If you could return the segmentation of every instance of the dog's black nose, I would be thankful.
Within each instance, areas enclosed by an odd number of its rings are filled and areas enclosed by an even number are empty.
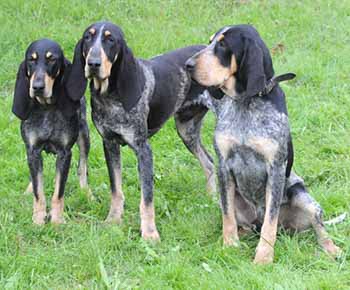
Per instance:
[[[98,69],[101,65],[101,61],[98,59],[89,59],[88,62],[88,66],[93,69]]]
[[[195,65],[195,61],[191,58],[187,60],[185,64],[187,70],[191,72],[192,71],[194,70]]]
[[[44,83],[42,82],[34,82],[32,86],[34,91],[39,92],[43,92],[45,87]]]

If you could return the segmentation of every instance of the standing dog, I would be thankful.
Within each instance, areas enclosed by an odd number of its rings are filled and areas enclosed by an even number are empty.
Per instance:
[[[140,204],[141,232],[144,239],[159,240],[159,235],[156,227],[153,200],[153,165],[152,154],[148,138],[155,134],[171,116],[174,114],[178,133],[187,147],[199,160],[207,177],[207,183],[209,191],[215,191],[215,178],[213,161],[201,144],[200,131],[202,119],[207,111],[206,107],[194,104],[197,96],[205,89],[197,85],[191,86],[191,79],[185,69],[185,61],[190,57],[203,48],[203,46],[194,46],[176,50],[156,57],[149,60],[136,59],[126,44],[121,29],[117,26],[108,22],[99,22],[92,25],[86,29],[81,40],[76,45],[71,77],[68,81],[68,95],[77,100],[85,91],[87,84],[87,78],[91,80],[90,84],[93,121],[103,140],[104,151],[110,179],[112,199],[107,221],[119,223],[122,217],[124,200],[124,196],[122,190],[120,150],[120,145],[128,145],[133,149],[137,157],[142,196]]]
[[[266,46],[256,30],[252,26],[244,25],[223,28],[213,36],[210,45],[189,59],[186,65],[193,78],[202,85],[219,87],[226,96],[220,101],[211,100],[208,96],[206,100],[217,114],[217,123],[215,133],[215,146],[219,161],[219,174],[223,219],[223,237],[225,245],[235,245],[238,241],[237,225],[245,225],[262,224],[260,240],[256,250],[255,263],[261,264],[273,262],[277,227],[279,223],[284,227],[302,231],[311,226],[315,229],[319,244],[328,254],[337,255],[340,251],[328,236],[322,221],[322,209],[308,193],[302,180],[291,171],[293,160],[293,150],[284,93],[277,82],[293,78],[296,75],[290,74],[274,77],[274,71],[270,54]]]
[[[90,144],[88,128],[86,120],[86,111],[85,98],[82,98],[80,103],[72,100],[67,96],[65,85],[70,64],[65,58],[62,50],[58,44],[48,39],[43,39],[34,42],[29,46],[25,54],[25,59],[21,64],[17,74],[12,111],[21,121],[21,134],[26,146],[28,164],[30,169],[31,183],[27,188],[34,191],[33,223],[38,224],[44,224],[47,215],[43,181],[43,163],[41,154],[43,150],[49,153],[57,154],[55,188],[52,199],[51,218],[51,223],[63,223],[64,190],[71,162],[71,149],[77,139],[80,151],[80,156],[78,173],[80,177],[80,187],[87,188],[87,161]]]

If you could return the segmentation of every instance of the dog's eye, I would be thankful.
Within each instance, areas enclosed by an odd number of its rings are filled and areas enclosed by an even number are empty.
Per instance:
[[[218,47],[221,48],[225,48],[226,47],[226,43],[225,45],[224,41],[219,41],[217,44]]]
[[[49,63],[52,63],[50,64],[55,63],[56,59],[53,57],[51,57],[47,59]]]
[[[114,43],[114,39],[110,36],[108,36],[107,38],[106,36],[106,40],[110,43]]]
[[[92,37],[90,33],[86,34],[85,33],[84,40],[86,41],[90,41]]]

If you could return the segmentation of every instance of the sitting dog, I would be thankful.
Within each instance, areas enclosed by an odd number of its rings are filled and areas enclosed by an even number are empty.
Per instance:
[[[108,22],[99,22],[89,26],[76,46],[72,68],[71,76],[68,81],[67,88],[68,95],[77,101],[84,92],[87,85],[87,79],[91,80],[90,84],[92,112],[93,121],[103,140],[104,151],[110,180],[112,199],[107,221],[120,223],[122,218],[124,199],[121,183],[121,172],[120,145],[128,145],[133,149],[137,156],[142,195],[140,204],[141,230],[143,239],[159,240],[159,234],[156,227],[153,200],[153,165],[152,154],[148,139],[158,131],[170,117],[174,115],[178,133],[186,146],[201,163],[207,178],[207,186],[210,191],[215,191],[215,169],[212,159],[202,145],[200,138],[201,121],[208,110],[204,105],[195,105],[195,100],[205,88],[195,84],[191,85],[191,79],[185,68],[185,61],[205,46],[193,46],[180,49],[146,60],[136,59],[127,45],[122,32],[118,26]]]
[[[277,82],[294,78],[293,73],[275,77],[271,57],[267,47],[255,29],[247,24],[222,28],[212,38],[210,44],[187,61],[186,65],[194,80],[203,86],[220,88],[225,97],[220,100],[211,99],[208,95],[202,95],[203,101],[217,113],[217,123],[215,133],[215,147],[219,162],[218,170],[223,218],[223,239],[225,245],[236,245],[239,239],[237,229],[237,225],[262,225],[260,241],[257,247],[254,262],[260,264],[273,262],[276,233],[278,224],[294,230],[303,230],[312,226],[316,232],[319,244],[328,254],[338,255],[340,250],[329,237],[323,225],[321,206],[307,193],[303,180],[291,172],[293,161],[293,150],[284,93]]]
[[[25,60],[20,64],[15,87],[12,111],[21,120],[21,134],[26,146],[27,158],[30,171],[31,181],[28,190],[33,190],[34,196],[33,222],[40,225],[44,224],[47,216],[43,180],[43,163],[41,154],[43,150],[49,153],[57,154],[55,186],[52,202],[52,206],[50,215],[52,223],[63,223],[64,191],[71,161],[71,149],[77,140],[80,151],[80,156],[78,172],[80,176],[80,184],[81,188],[87,188],[87,163],[90,144],[88,126],[86,120],[86,110],[85,97],[79,102],[71,100],[67,95],[65,85],[71,64],[65,58],[62,50],[58,44],[48,39],[43,39],[31,43],[25,54]]]

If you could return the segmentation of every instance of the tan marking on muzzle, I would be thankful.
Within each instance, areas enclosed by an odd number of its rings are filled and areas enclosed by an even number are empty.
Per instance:
[[[101,47],[100,51],[101,55],[101,59],[100,76],[101,81],[100,86],[100,91],[101,93],[105,93],[107,91],[109,83],[108,81],[108,77],[109,77],[111,73],[111,69],[113,64],[108,58],[103,48]]]
[[[35,92],[33,88],[33,83],[36,76],[36,72],[34,72],[30,79],[30,85],[29,94],[31,98],[36,98],[40,104],[46,104],[44,103],[51,104],[52,102],[52,94],[55,78],[50,77],[47,73],[45,73],[44,80],[45,87],[44,90],[43,97],[39,97],[35,96]]]
[[[92,47],[91,47],[88,52],[85,58],[85,54],[83,51],[83,55],[85,59],[85,66],[84,70],[85,74],[85,77],[88,78],[90,77],[89,72],[88,60],[89,60],[92,49]]]
[[[101,56],[101,69],[100,73],[101,75],[101,79],[105,79],[109,77],[111,72],[111,69],[113,64],[108,58],[103,48],[101,46],[101,52],[100,50]]]
[[[33,83],[36,73],[35,71],[32,76],[30,78],[30,83],[29,94],[31,98],[32,98],[36,97],[34,96]]]
[[[46,99],[50,99],[52,96],[52,92],[55,79],[51,77],[46,73],[45,74],[45,83],[44,98]]]
[[[212,48],[207,48],[197,57],[194,75],[195,80],[205,86],[219,86],[223,85],[226,80],[232,75],[232,68],[223,66],[217,56],[213,52]]]

